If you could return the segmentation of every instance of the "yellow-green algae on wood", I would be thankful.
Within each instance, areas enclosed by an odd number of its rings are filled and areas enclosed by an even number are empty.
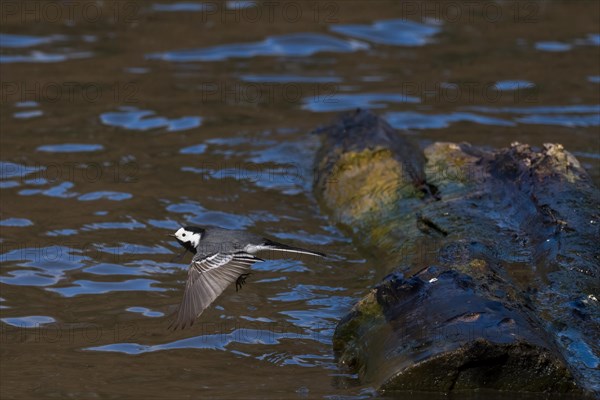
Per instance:
[[[350,152],[342,154],[333,167],[330,178],[324,189],[324,197],[329,208],[336,214],[337,219],[351,221],[360,219],[369,213],[378,212],[382,209],[397,201],[400,195],[400,189],[407,186],[402,173],[402,166],[392,155],[389,149],[379,148],[375,149],[366,149],[360,152]]]
[[[367,218],[396,203],[401,198],[417,197],[418,193],[404,170],[403,164],[395,158],[389,149],[379,147],[372,149],[368,148],[361,151],[352,151],[341,154],[334,164],[323,189],[323,197],[326,207],[331,210],[337,220],[351,222]]]

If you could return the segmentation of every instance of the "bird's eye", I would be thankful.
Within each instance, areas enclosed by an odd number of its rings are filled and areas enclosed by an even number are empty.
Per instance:
[[[185,237],[186,235],[186,233],[183,233],[182,236]]]

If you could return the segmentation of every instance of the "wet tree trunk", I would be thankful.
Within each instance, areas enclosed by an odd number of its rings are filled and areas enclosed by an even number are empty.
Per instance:
[[[318,131],[324,140],[317,158],[315,192],[323,207],[340,223],[389,275],[363,298],[337,326],[333,345],[340,362],[359,373],[360,378],[383,390],[420,390],[447,391],[485,387],[503,390],[600,393],[600,333],[598,229],[600,222],[599,193],[575,158],[558,144],[547,144],[539,151],[518,143],[497,151],[488,151],[465,144],[435,143],[421,151],[379,117],[367,111],[357,111]]]

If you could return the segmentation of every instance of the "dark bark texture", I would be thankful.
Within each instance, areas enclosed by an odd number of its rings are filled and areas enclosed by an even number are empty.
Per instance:
[[[359,109],[316,131],[322,136],[322,146],[317,157],[314,190],[320,202],[336,222],[347,229],[387,276],[361,300],[337,326],[333,345],[340,362],[357,372],[360,378],[384,391],[407,390],[449,391],[482,388],[517,391],[586,393],[596,397],[600,392],[600,286],[598,245],[600,218],[599,192],[575,157],[558,144],[546,144],[540,149],[517,143],[496,151],[460,143],[434,143],[421,150],[375,114]]]

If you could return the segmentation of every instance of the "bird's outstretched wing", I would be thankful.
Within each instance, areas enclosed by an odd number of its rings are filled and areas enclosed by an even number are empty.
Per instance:
[[[184,328],[188,326],[192,326],[196,318],[232,283],[236,281],[239,276],[248,273],[252,264],[264,260],[244,252],[235,253],[215,253],[201,258],[195,257],[188,270],[188,277],[182,301],[179,307],[176,317],[168,328],[170,329]]]

